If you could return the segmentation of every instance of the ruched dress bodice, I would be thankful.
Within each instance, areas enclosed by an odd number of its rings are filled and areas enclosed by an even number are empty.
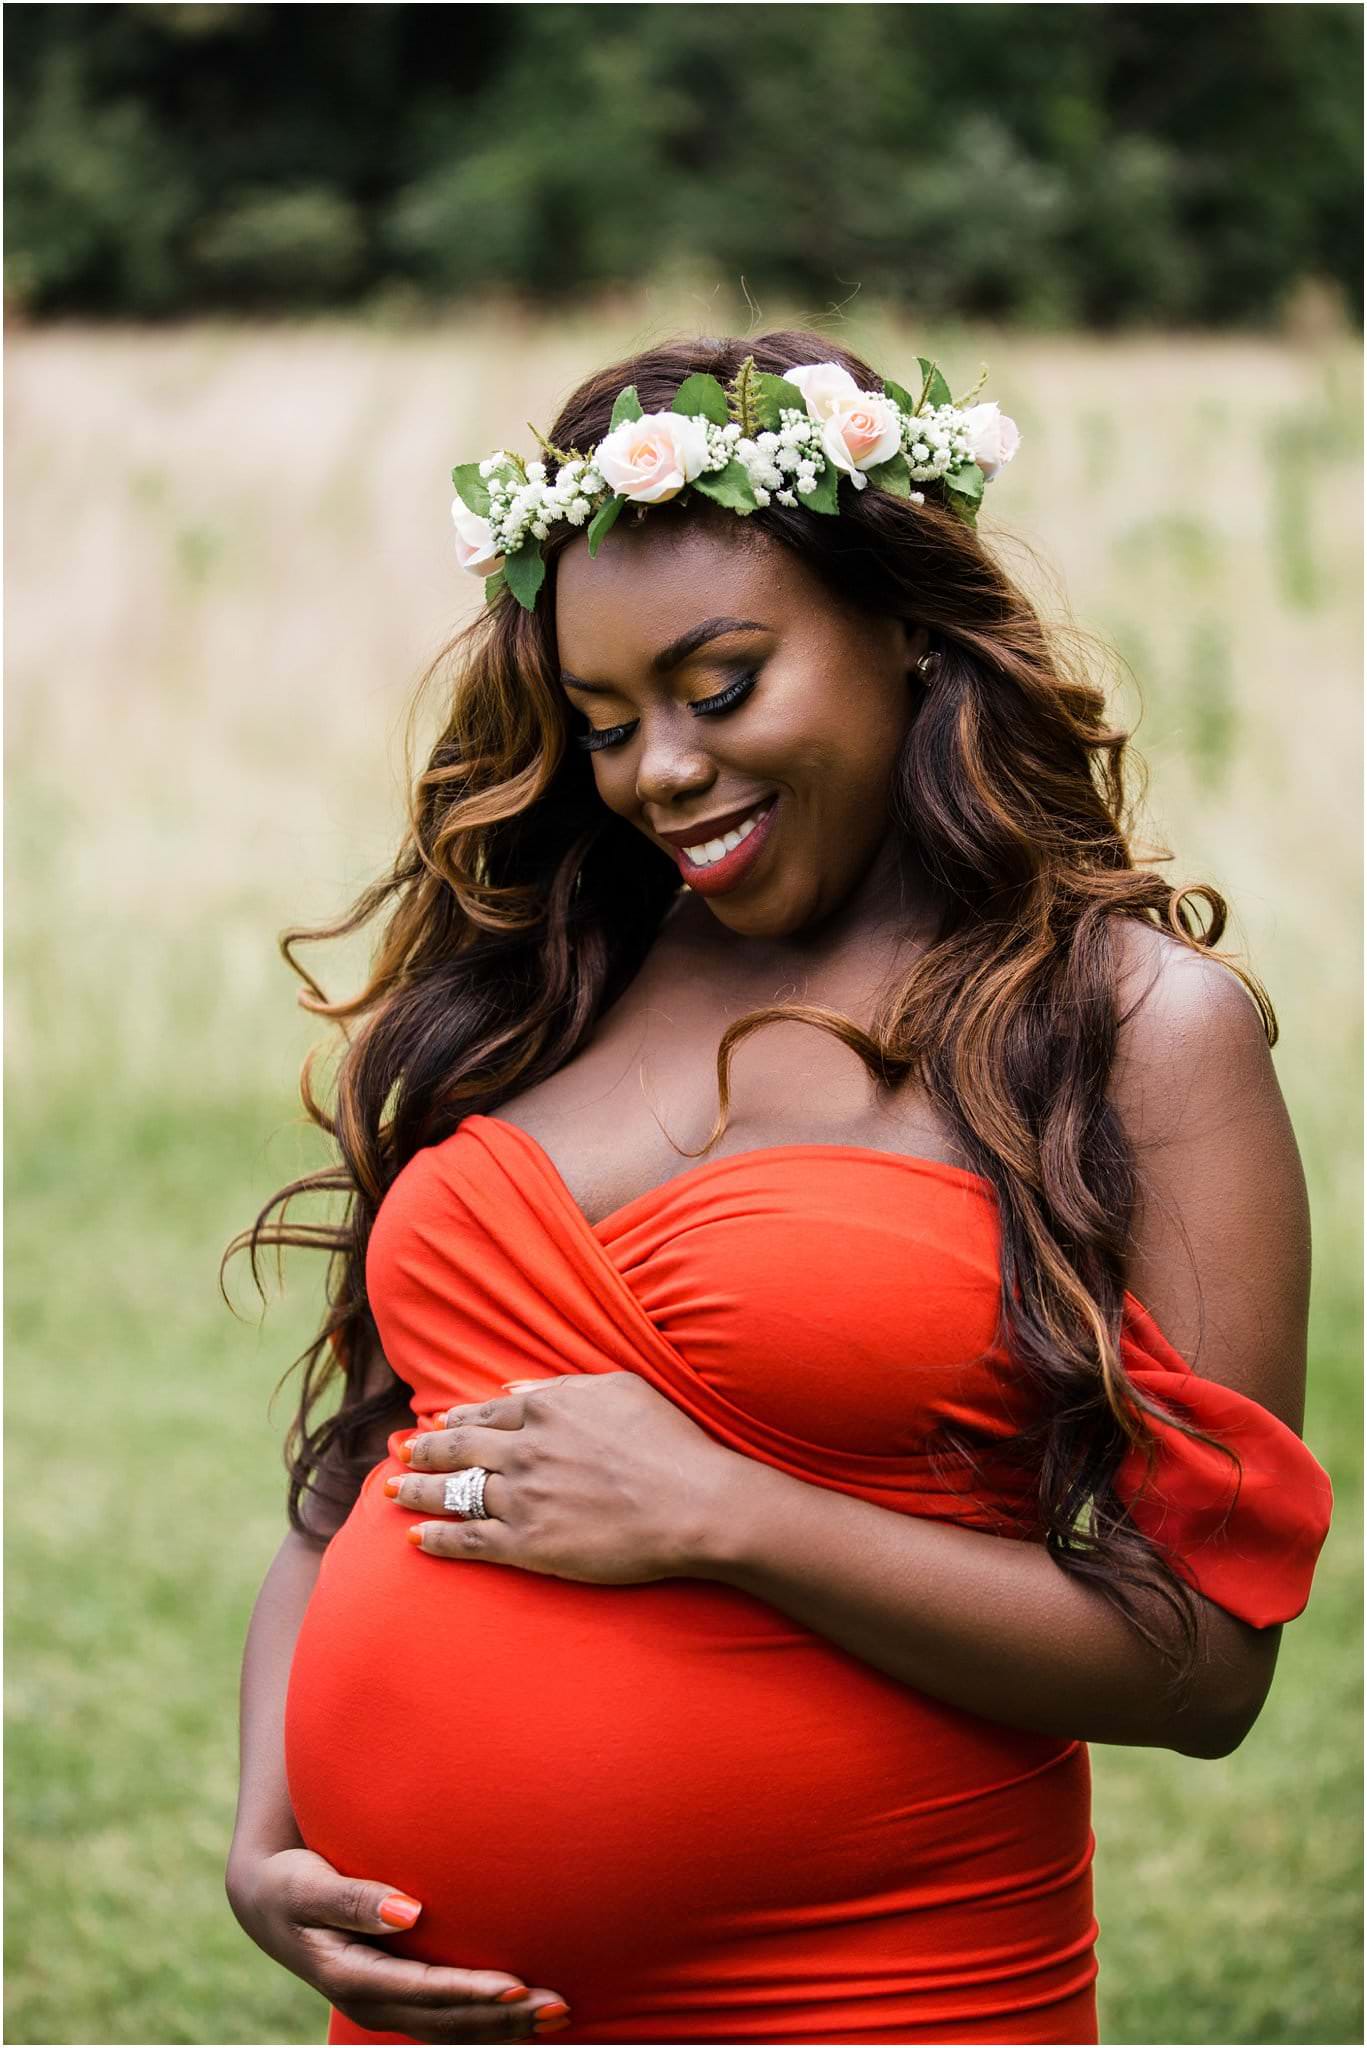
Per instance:
[[[750,1594],[709,1579],[608,1587],[414,1550],[405,1535],[419,1516],[383,1494],[408,1429],[396,1431],[327,1552],[296,1645],[286,1706],[286,1768],[303,1839],[346,1873],[380,1877],[424,1902],[418,1926],[385,1945],[432,1962],[507,1970],[564,1995],[573,2014],[563,2042],[1083,2042],[1096,2040],[1089,1761],[1086,1744],[973,1715],[896,1681]],[[451,1138],[414,1156],[386,1195],[371,1235],[367,1288],[387,1357],[412,1388],[414,1415],[501,1395],[508,1378],[628,1370],[642,1375],[722,1444],[802,1479],[904,1513],[957,1521],[1017,1541],[1039,1540],[1032,1473],[1005,1446],[1032,1414],[1024,1375],[998,1343],[1000,1223],[991,1183],[946,1163],[834,1144],[777,1146],[703,1161],[590,1225],[538,1142],[506,1120],[473,1114]],[[1154,1477],[1133,1453],[1121,1474],[1135,1520],[1163,1537],[1198,1590],[1260,1627],[1301,1611],[1332,1506],[1328,1478],[1296,1434],[1256,1403],[1193,1373],[1134,1297],[1126,1298],[1125,1366],[1146,1393],[1239,1451],[1245,1474],[1232,1508],[1228,1461],[1157,1421]],[[329,2042],[404,2041],[363,2031],[334,2011]],[[944,1456],[944,1429],[970,1432],[973,1460]]]

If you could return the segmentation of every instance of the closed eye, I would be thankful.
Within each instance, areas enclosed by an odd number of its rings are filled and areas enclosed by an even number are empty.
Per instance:
[[[758,671],[749,671],[737,677],[721,691],[708,698],[692,701],[687,708],[698,717],[719,715],[734,707],[748,696],[758,680]],[[622,744],[640,721],[633,721],[606,728],[590,729],[575,736],[577,745],[590,752]]]

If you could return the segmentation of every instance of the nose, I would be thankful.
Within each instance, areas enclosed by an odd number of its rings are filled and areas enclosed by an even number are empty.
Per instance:
[[[673,718],[645,719],[644,741],[637,763],[636,795],[639,802],[666,812],[680,800],[707,789],[715,778],[715,767],[700,740],[696,722],[685,716],[683,724]]]

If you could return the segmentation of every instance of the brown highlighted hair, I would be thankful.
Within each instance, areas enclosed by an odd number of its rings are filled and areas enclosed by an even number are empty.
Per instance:
[[[743,521],[702,502],[651,507],[649,519],[716,518],[789,546],[840,601],[929,626],[943,660],[912,721],[893,782],[892,817],[942,894],[939,928],[867,1032],[821,1006],[775,1004],[731,1023],[718,1044],[719,1136],[727,1118],[729,1059],[743,1038],[770,1020],[798,1017],[841,1035],[884,1086],[915,1076],[999,1197],[1002,1272],[1000,1337],[1039,1397],[1039,1419],[1013,1446],[1036,1477],[1039,1526],[1058,1565],[1097,1586],[1171,1662],[1174,1690],[1190,1681],[1197,1648],[1195,1606],[1177,1563],[1134,1526],[1113,1484],[1132,1441],[1154,1454],[1146,1413],[1201,1436],[1148,1400],[1126,1375],[1120,1351],[1126,1244],[1137,1195],[1136,1165],[1105,1091],[1118,1037],[1117,919],[1144,920],[1194,950],[1213,952],[1226,926],[1226,902],[1208,884],[1177,891],[1134,861],[1126,733],[1107,722],[1104,694],[987,549],[930,486],[920,507],[876,488],[843,497],[838,519],[772,503]],[[337,1164],[282,1188],[227,1251],[304,1244],[330,1253],[326,1317],[302,1364],[301,1403],[285,1444],[292,1526],[306,1490],[328,1499],[328,1474],[347,1473],[349,1500],[369,1463],[358,1448],[379,1424],[412,1419],[404,1381],[365,1394],[380,1347],[364,1289],[367,1240],[384,1193],[412,1154],[552,1074],[576,1054],[639,969],[680,886],[677,866],[598,799],[587,754],[569,743],[573,715],[557,680],[554,561],[575,532],[560,526],[544,544],[548,576],[531,614],[504,592],[443,650],[424,681],[450,689],[444,729],[414,787],[407,831],[392,869],[333,924],[284,934],[281,950],[304,983],[301,1003],[344,1029],[330,1107],[317,1098],[309,1059],[300,1082],[307,1113],[336,1141]],[[874,391],[883,381],[866,362],[819,333],[790,329],[755,339],[674,339],[602,369],[575,391],[549,432],[554,446],[590,448],[607,433],[616,393],[634,383],[644,412],[667,409],[686,375],[705,370],[727,383],[747,354],[766,372],[834,359]],[[299,943],[350,935],[382,919],[366,986],[348,1000],[332,1001],[295,955]],[[345,1198],[335,1223],[294,1222],[289,1205],[309,1192]],[[1277,1028],[1268,998],[1250,973],[1226,960],[1254,997],[1271,1044]],[[341,1407],[314,1425],[318,1397],[340,1375]],[[1151,1624],[1148,1592],[1177,1619],[1177,1639]],[[974,1444],[950,1437],[940,1453],[976,1460]]]

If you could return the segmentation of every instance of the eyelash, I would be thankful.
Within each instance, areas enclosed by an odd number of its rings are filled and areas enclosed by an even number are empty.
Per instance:
[[[748,696],[758,679],[758,670],[747,672],[737,677],[720,692],[709,698],[695,701],[689,708],[697,715],[718,715]],[[618,745],[635,728],[636,720],[620,725],[576,734],[577,746],[591,752]]]

